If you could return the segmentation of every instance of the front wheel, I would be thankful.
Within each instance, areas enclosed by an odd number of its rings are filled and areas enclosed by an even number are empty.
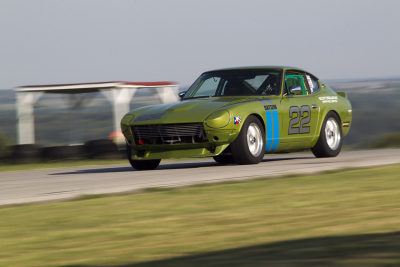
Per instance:
[[[265,150],[265,132],[263,126],[258,118],[252,115],[250,115],[245,121],[239,134],[235,140],[231,145],[231,149],[232,155],[236,163],[241,164],[258,164],[263,159]]]
[[[160,159],[154,160],[132,160],[131,155],[131,147],[128,145],[126,145],[126,149],[127,157],[132,167],[136,169],[137,170],[152,170],[158,167],[161,161]]]
[[[342,131],[339,118],[337,114],[331,111],[326,116],[322,126],[319,138],[315,146],[311,149],[313,153],[317,158],[330,157],[336,157],[340,153],[343,141],[342,135]]]

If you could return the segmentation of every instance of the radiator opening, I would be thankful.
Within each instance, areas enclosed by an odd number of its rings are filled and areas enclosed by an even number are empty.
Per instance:
[[[134,137],[135,143],[138,144],[140,139],[140,144],[162,145],[165,144],[188,144],[203,143],[208,141],[207,137],[205,133],[203,123],[189,123],[185,124],[173,124],[151,125],[131,126]]]

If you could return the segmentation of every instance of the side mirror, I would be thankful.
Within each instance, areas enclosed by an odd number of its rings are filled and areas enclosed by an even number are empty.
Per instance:
[[[181,100],[185,95],[187,91],[182,91],[180,92],[179,92],[178,96],[179,96]]]
[[[300,86],[296,85],[295,85],[291,87],[290,86],[289,92],[295,95],[297,95],[302,94],[302,90]]]

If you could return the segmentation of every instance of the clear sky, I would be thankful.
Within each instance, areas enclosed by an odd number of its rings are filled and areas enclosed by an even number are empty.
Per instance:
[[[266,65],[286,65],[299,67],[307,70],[321,79],[339,79],[399,76],[400,64],[400,0],[371,0],[303,0],[299,1],[281,0],[157,0],[84,0],[44,1],[0,0],[0,89],[9,89],[23,85],[115,81],[175,81],[188,86],[204,71],[224,67]]]

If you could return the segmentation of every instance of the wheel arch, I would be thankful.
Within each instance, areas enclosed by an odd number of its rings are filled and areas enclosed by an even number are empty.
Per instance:
[[[265,134],[266,130],[266,127],[264,118],[259,114],[257,113],[250,113],[248,117],[252,115],[253,115],[259,119],[263,127],[264,131]]]
[[[228,110],[229,111],[231,115],[231,119],[233,120],[233,116],[238,116],[242,119],[241,122],[236,129],[232,128],[233,130],[237,131],[237,134],[232,141],[232,142],[235,140],[242,129],[244,123],[249,117],[253,115],[254,116],[260,121],[264,131],[265,134],[266,130],[266,125],[265,111],[263,105],[258,100],[259,106],[258,104],[254,104],[254,101],[250,102],[244,103],[239,103],[231,106]]]
[[[254,116],[260,121],[264,131],[264,136],[266,132],[266,123],[265,118],[262,117],[262,115],[256,112],[252,112],[248,114],[243,121],[240,126],[240,128],[233,140],[232,142],[237,138],[239,134],[242,129],[244,121],[248,119],[249,117],[253,115]]]
[[[254,116],[258,119],[259,119],[263,127],[264,131],[266,131],[266,125],[265,116],[263,117],[258,111],[254,110],[252,110],[246,115],[248,116],[243,116],[243,113],[241,117],[245,119],[242,120],[242,124],[241,122],[240,127],[238,130],[238,132],[240,132],[242,128],[243,124],[247,118],[253,115]]]
[[[325,116],[330,112],[331,112],[335,113],[338,117],[340,121],[339,122],[341,126],[342,119],[338,111],[333,109],[329,111],[325,114]]]

